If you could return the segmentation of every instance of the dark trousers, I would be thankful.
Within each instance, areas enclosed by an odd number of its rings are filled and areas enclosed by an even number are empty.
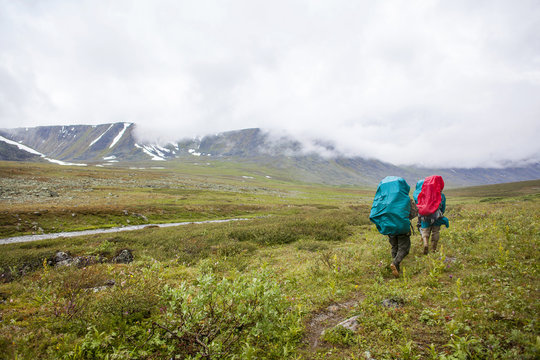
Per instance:
[[[392,255],[393,263],[399,271],[400,269],[400,264],[404,257],[408,255],[411,246],[410,237],[410,232],[409,234],[393,235],[389,236],[389,241],[392,247],[391,251]]]

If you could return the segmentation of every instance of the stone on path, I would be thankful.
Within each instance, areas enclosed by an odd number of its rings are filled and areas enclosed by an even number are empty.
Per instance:
[[[345,328],[354,332],[358,329],[359,324],[358,321],[359,315],[347,319],[336,325],[336,327],[339,327],[340,326]]]

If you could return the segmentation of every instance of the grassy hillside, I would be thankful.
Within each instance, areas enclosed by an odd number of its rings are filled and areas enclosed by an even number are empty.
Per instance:
[[[448,195],[462,197],[485,198],[496,197],[505,198],[519,196],[525,196],[529,195],[536,196],[540,193],[540,180],[533,180],[528,181],[479,186],[469,187],[449,190],[445,191]]]
[[[0,264],[3,282],[0,286],[0,359],[87,359],[106,358],[129,359],[368,359],[534,359],[540,357],[539,297],[540,201],[533,185],[513,184],[511,195],[498,187],[467,190],[447,191],[450,228],[441,230],[440,251],[423,256],[418,234],[412,236],[412,252],[404,259],[402,277],[394,279],[390,271],[390,245],[367,220],[374,189],[327,187],[269,179],[254,172],[237,172],[207,167],[203,173],[185,168],[158,170],[71,169],[45,165],[2,164],[0,168],[3,193],[1,219],[11,227],[13,218],[31,215],[32,210],[41,212],[39,226],[61,221],[63,228],[85,227],[93,219],[100,226],[137,218],[131,213],[141,211],[152,221],[221,218],[247,216],[251,220],[219,224],[204,224],[170,228],[147,228],[143,230],[0,246]],[[50,261],[58,250],[82,257],[79,266],[56,266]],[[131,249],[135,260],[128,264],[113,263],[112,259],[124,249]],[[59,190],[59,196],[27,195],[31,187]],[[358,315],[355,331],[334,325]]]

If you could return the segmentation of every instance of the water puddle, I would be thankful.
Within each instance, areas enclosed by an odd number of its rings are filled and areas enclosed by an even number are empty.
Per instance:
[[[81,231],[65,232],[35,235],[29,235],[6,238],[0,239],[0,245],[13,243],[37,241],[39,240],[54,239],[64,237],[74,237],[88,235],[108,233],[114,233],[118,232],[138,230],[150,227],[158,227],[162,228],[167,227],[181,226],[193,224],[223,223],[228,222],[249,220],[246,218],[235,218],[233,219],[211,220],[204,221],[190,222],[155,224],[133,225],[129,226],[100,229],[85,230]]]

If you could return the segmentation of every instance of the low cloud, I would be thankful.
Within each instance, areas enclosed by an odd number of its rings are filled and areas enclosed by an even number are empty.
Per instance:
[[[512,162],[540,162],[540,101],[540,10],[535,1],[376,1],[236,1],[228,4],[218,1],[78,1],[16,2],[0,0],[0,127],[32,126],[58,124],[92,124],[122,121],[137,122],[140,135],[150,141],[167,141],[237,129],[257,127],[274,131],[284,131],[302,139],[321,139],[331,142],[342,153],[380,159],[394,163],[449,167],[500,166]]]

